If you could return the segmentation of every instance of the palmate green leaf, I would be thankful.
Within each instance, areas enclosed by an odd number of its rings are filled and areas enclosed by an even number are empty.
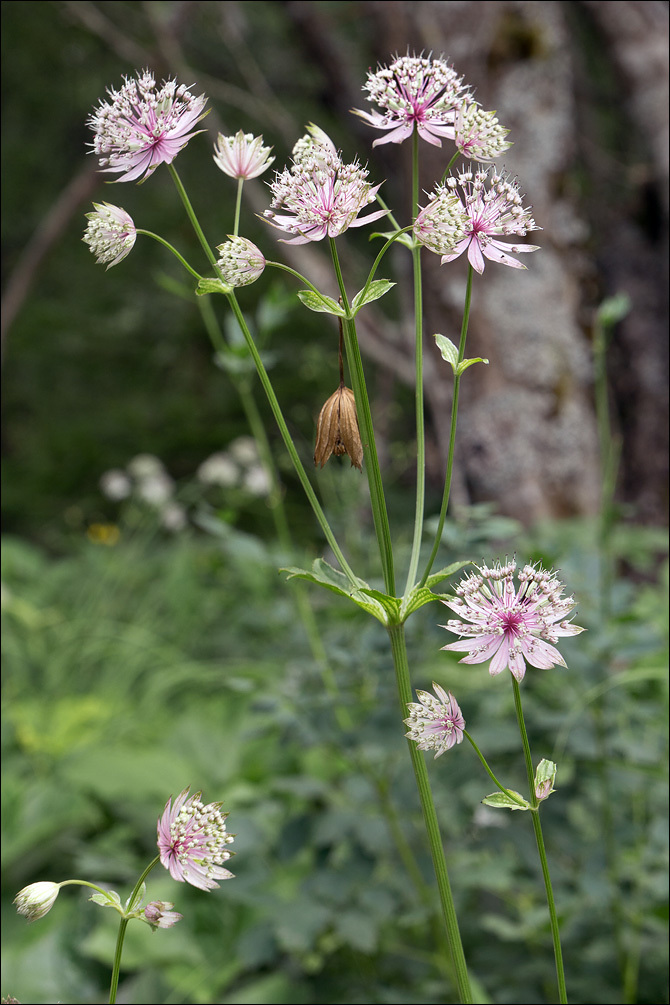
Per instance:
[[[404,621],[413,613],[426,604],[436,600],[449,600],[449,595],[434,593],[429,586],[437,584],[471,563],[467,560],[454,563],[447,567],[429,576],[424,586],[415,586],[403,601],[399,611],[399,620]]]
[[[365,287],[356,294],[352,302],[352,308],[355,315],[364,305],[379,299],[396,284],[384,279],[374,280],[366,289]]]
[[[300,290],[297,295],[301,302],[309,309],[315,312],[326,313],[341,317],[345,317],[345,311],[335,300],[325,295],[316,293],[308,290]]]
[[[319,585],[351,600],[364,610],[371,614],[386,626],[389,622],[387,608],[378,598],[392,599],[371,589],[365,581],[357,579],[355,588],[345,575],[331,566],[322,559],[316,559],[313,564],[311,572],[295,567],[284,568],[280,571],[287,573],[289,579],[296,578]]]

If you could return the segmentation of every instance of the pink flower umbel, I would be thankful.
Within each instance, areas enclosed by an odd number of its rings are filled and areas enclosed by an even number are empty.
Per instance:
[[[94,203],[95,211],[85,215],[89,222],[82,240],[87,243],[98,264],[107,263],[107,270],[119,263],[131,252],[136,240],[136,228],[130,215],[123,209],[107,203],[100,204]]]
[[[107,89],[112,102],[102,100],[87,122],[95,134],[91,152],[99,158],[101,171],[122,174],[115,180],[124,182],[149,177],[161,163],[170,164],[180,151],[199,130],[192,129],[206,114],[203,110],[207,100],[205,95],[196,97],[183,85],[177,85],[176,80],[163,81],[162,86],[157,90],[154,75],[148,69],[137,73],[137,80],[126,78],[121,90]]]
[[[469,262],[478,273],[483,274],[486,259],[518,269],[527,268],[508,254],[529,253],[540,249],[536,246],[503,242],[498,238],[521,236],[539,229],[532,218],[530,208],[524,208],[517,184],[493,169],[481,169],[474,174],[470,171],[461,172],[457,178],[450,176],[445,184],[439,185],[429,197],[429,203],[418,215],[414,229],[416,239],[441,257],[441,264],[453,261],[467,250]],[[465,218],[465,236],[457,242],[452,252],[442,251],[445,225],[442,218],[445,205],[450,203],[453,195],[457,195],[461,210]]]
[[[189,798],[189,787],[180,793],[172,806],[169,799],[158,823],[158,845],[161,863],[176,881],[185,882],[206,891],[219,887],[217,880],[232,878],[233,874],[221,866],[232,856],[227,846],[233,841],[233,835],[227,834],[225,820],[227,814],[220,811],[221,803],[202,804],[200,791]]]
[[[454,138],[455,109],[468,91],[454,69],[443,59],[434,59],[407,55],[396,58],[389,67],[382,66],[375,72],[370,72],[363,90],[368,92],[367,100],[378,105],[383,110],[370,112],[353,109],[353,112],[374,128],[389,131],[387,135],[374,140],[373,146],[391,142],[400,143],[411,136],[416,127],[420,137],[433,145],[441,147],[441,138]]]
[[[344,165],[330,139],[317,127],[311,126],[308,134],[294,146],[292,167],[277,173],[271,187],[273,195],[272,206],[264,215],[268,222],[277,228],[295,236],[284,243],[299,244],[321,240],[326,237],[336,237],[351,227],[358,227],[378,219],[386,214],[385,209],[371,213],[359,219],[359,215],[366,206],[375,201],[375,196],[380,186],[371,186],[367,179],[368,172],[357,162]],[[286,211],[279,215],[276,210]]]
[[[234,136],[225,137],[219,132],[214,150],[214,160],[218,167],[226,174],[233,178],[247,180],[260,176],[273,163],[274,158],[268,156],[272,147],[263,147],[263,136],[255,137],[251,134],[245,134],[242,129]]]
[[[408,703],[409,717],[403,721],[410,728],[405,737],[417,742],[418,749],[425,750],[436,749],[435,758],[462,741],[465,722],[460,709],[453,695],[444,691],[441,686],[433,682],[434,695],[428,692],[417,690],[418,703]]]
[[[260,250],[250,240],[237,236],[231,236],[227,241],[216,247],[220,254],[217,266],[224,281],[233,287],[249,285],[256,281],[264,270],[266,261]]]
[[[489,672],[495,676],[507,667],[519,682],[526,673],[526,660],[533,668],[548,669],[556,664],[566,666],[562,656],[553,644],[560,638],[577,635],[584,629],[564,619],[575,606],[574,598],[563,598],[563,586],[553,572],[527,564],[518,574],[518,590],[514,580],[516,562],[510,562],[503,565],[477,567],[478,572],[467,576],[456,589],[457,597],[443,603],[464,620],[450,620],[443,628],[464,638],[442,649],[467,653],[460,663],[476,664],[491,660]]]
[[[494,111],[486,111],[477,103],[464,101],[456,112],[454,136],[455,145],[462,155],[468,159],[480,162],[494,161],[513,144],[505,139],[509,131],[500,125]]]

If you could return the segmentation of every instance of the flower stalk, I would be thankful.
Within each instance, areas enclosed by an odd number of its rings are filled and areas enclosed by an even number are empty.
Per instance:
[[[531,812],[531,817],[540,861],[549,913],[559,997],[559,1002],[563,1005],[568,1001],[558,919],[541,824],[540,814],[537,810],[540,801],[536,793],[532,758],[523,713],[519,681],[513,676],[512,680],[516,715],[521,738],[532,807],[536,812]]]
[[[447,866],[424,756],[416,745],[408,739],[408,745],[422,809],[423,817],[436,879],[442,912],[447,933],[450,955],[460,999],[463,1004],[474,1002],[447,868]],[[404,624],[393,624],[388,629],[396,676],[396,681],[403,720],[412,702],[412,694],[404,628]]]

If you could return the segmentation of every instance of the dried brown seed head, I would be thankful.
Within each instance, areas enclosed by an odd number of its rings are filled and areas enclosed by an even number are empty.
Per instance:
[[[350,458],[352,466],[362,469],[363,451],[357,417],[354,393],[342,384],[335,393],[328,398],[321,410],[317,424],[317,434],[314,458],[315,465],[323,467],[332,454],[340,456],[346,453]]]

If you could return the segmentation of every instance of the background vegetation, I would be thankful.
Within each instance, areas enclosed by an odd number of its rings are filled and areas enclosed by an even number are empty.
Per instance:
[[[356,149],[326,81],[335,56],[357,80],[377,57],[376,5],[351,3],[75,4],[5,2],[3,14],[3,233],[7,316],[4,377],[3,610],[3,989],[24,1002],[104,1002],[116,923],[74,888],[66,889],[47,918],[29,928],[13,911],[12,896],[29,882],[82,877],[128,891],[155,849],[155,821],[168,797],[190,784],[229,809],[236,878],[208,896],[152,873],[151,896],[174,901],[186,919],[169,932],[130,925],[119,1000],[131,1002],[442,1002],[454,996],[434,928],[431,877],[382,628],[329,594],[310,595],[321,641],[298,618],[297,591],[276,570],[321,555],[322,544],[277,448],[290,527],[300,546],[279,547],[266,492],[245,480],[244,464],[228,488],[207,487],[195,473],[206,459],[248,433],[232,375],[214,367],[195,298],[157,245],[140,239],[129,261],[105,275],[80,240],[90,199],[114,201],[182,247],[194,247],[166,174],[141,187],[105,188],[84,154],[86,115],[107,87],[141,64],[197,82],[212,95],[214,128],[264,131],[282,164],[302,123],[317,118],[350,153]],[[587,506],[571,520],[529,522],[522,509],[504,518],[482,505],[456,511],[445,533],[443,561],[509,554],[559,567],[588,633],[562,646],[569,669],[529,673],[524,690],[534,755],[559,761],[558,791],[543,808],[572,1001],[657,1003],[667,1001],[667,576],[665,531],[636,523],[639,509],[619,509],[610,531]],[[430,765],[468,957],[482,1003],[553,1001],[549,935],[527,819],[480,806],[491,785],[465,744]],[[289,290],[264,277],[242,301],[258,322],[268,362],[304,458],[311,456],[314,416],[336,382],[336,332],[329,360],[323,320],[302,310]],[[523,790],[509,681],[459,664],[443,652],[442,609],[429,604],[408,623],[415,686],[437,681],[457,695],[471,732],[502,779]],[[412,446],[405,443],[412,412],[408,390],[381,368],[371,370],[383,432],[393,525],[401,546],[410,539]],[[319,489],[353,564],[375,578],[363,479],[332,461],[318,477]],[[128,499],[113,502],[100,490],[100,476],[142,454],[157,455],[169,476],[165,499],[181,516],[171,521],[136,488]],[[229,230],[232,192],[212,172],[204,147],[178,164],[212,235]],[[663,491],[655,468],[646,474],[646,515],[664,516]],[[315,7],[333,32],[313,36],[311,59],[304,58]],[[626,451],[629,417],[625,388],[614,400]],[[402,858],[403,838],[417,857],[418,875],[410,875]],[[624,340],[615,336],[614,355],[633,374]],[[522,59],[534,39],[510,33]],[[402,315],[401,297],[389,301],[389,325]],[[366,235],[357,235],[349,253],[354,268]],[[593,46],[590,21],[573,46]],[[421,49],[408,20],[395,27]],[[607,283],[591,279],[590,297],[597,301]],[[275,430],[258,400],[269,438]],[[595,254],[586,275],[601,275]],[[278,127],[272,136],[260,108]]]

